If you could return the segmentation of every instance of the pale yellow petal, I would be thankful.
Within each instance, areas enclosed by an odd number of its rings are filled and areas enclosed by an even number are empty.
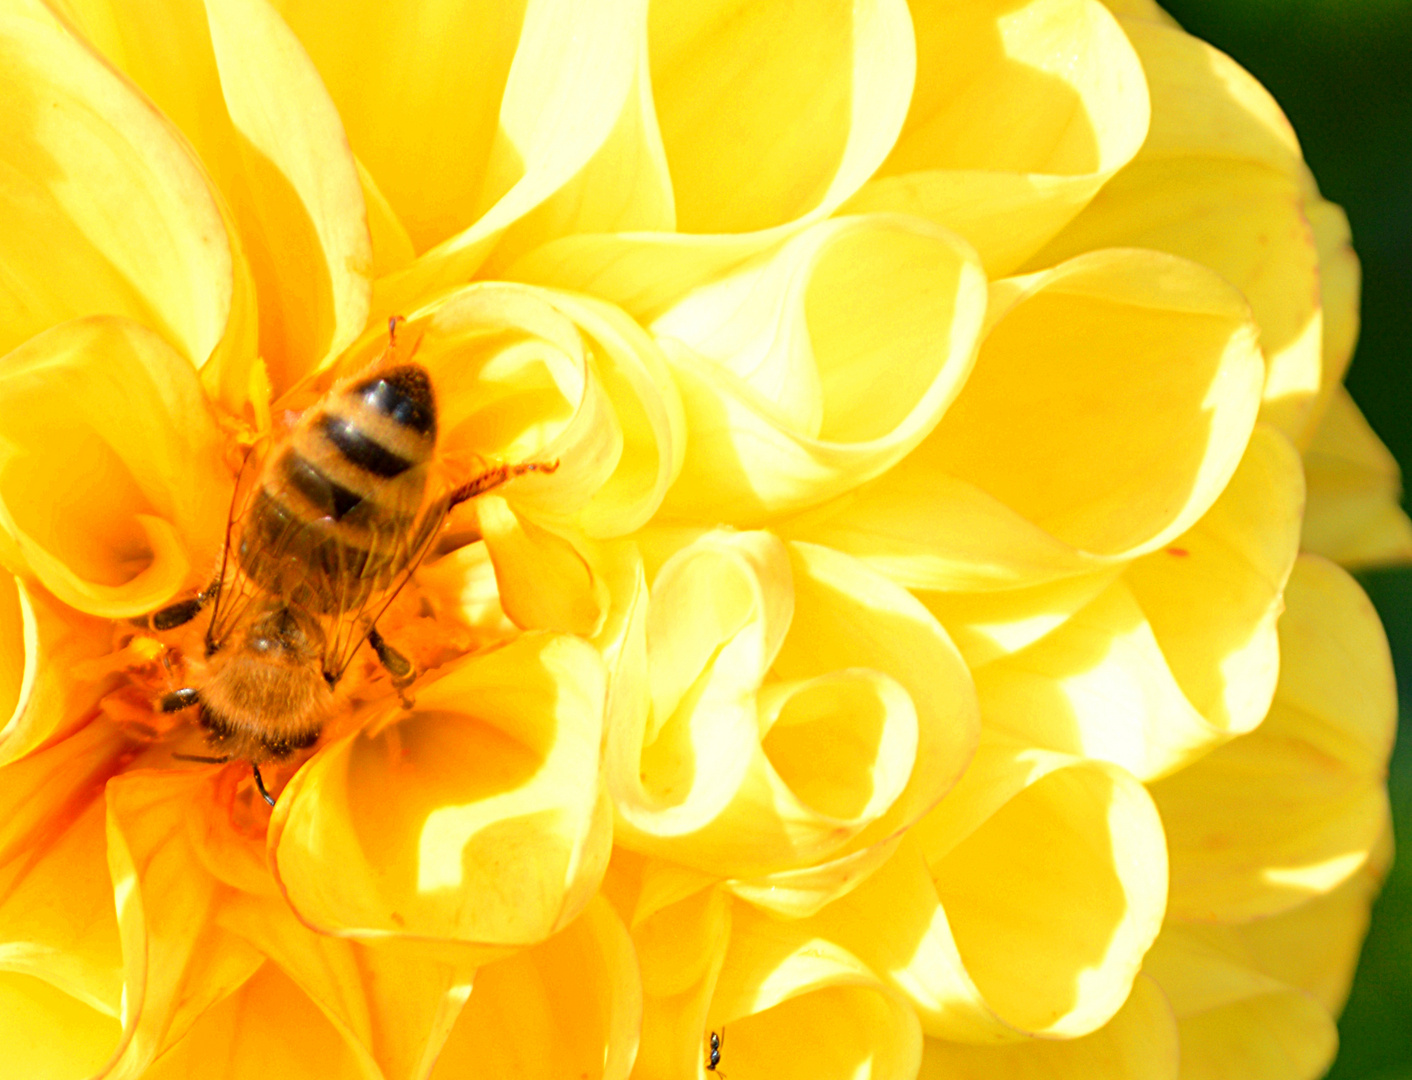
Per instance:
[[[696,291],[662,314],[650,327],[671,358],[691,430],[683,472],[667,496],[662,514],[675,519],[755,524],[823,501],[882,473],[918,444],[956,396],[971,365],[984,307],[983,279],[970,251],[943,230],[901,217],[842,218],[812,227],[770,256]],[[890,377],[876,378],[884,364]]]
[[[1412,524],[1399,504],[1402,487],[1399,465],[1367,423],[1346,389],[1336,386],[1304,457],[1308,488],[1308,502],[1302,542],[1305,549],[1353,568],[1412,561]]]
[[[435,1080],[455,1080],[472,1075],[543,1080],[572,1077],[582,1080],[626,1080],[636,1055],[642,1012],[642,993],[632,941],[608,902],[597,897],[577,920],[538,946],[482,968],[476,975],[475,986],[431,1077]]]
[[[1170,908],[1174,918],[1229,921],[1276,914],[1335,887],[1366,865],[1387,823],[1385,770],[1395,728],[1396,700],[1389,649],[1375,610],[1354,581],[1330,562],[1302,555],[1286,589],[1287,610],[1280,623],[1281,678],[1269,716],[1260,727],[1151,787],[1166,828],[1173,872]]]
[[[1287,441],[1269,429],[1258,429],[1231,483],[1202,520],[1163,549],[1134,561],[1117,581],[1036,644],[990,663],[975,674],[985,722],[1037,746],[1115,762],[1146,781],[1174,771],[1224,740],[1252,729],[1264,718],[1274,693],[1280,660],[1275,623],[1283,607],[1282,591],[1296,555],[1303,486],[1298,457]]]
[[[6,436],[0,451],[0,526],[10,533],[35,576],[61,601],[80,610],[110,618],[150,612],[196,578],[205,581],[219,554],[230,491],[230,477],[220,461],[221,438],[193,367],[150,330],[123,318],[96,316],[56,326],[0,360],[0,421]]]
[[[1182,1080],[1313,1080],[1322,1075],[1334,1057],[1338,1041],[1333,1019],[1312,997],[1263,974],[1241,956],[1202,936],[1201,932],[1169,925],[1149,953],[1143,970],[1155,979],[1167,997],[1178,1020]]]
[[[1116,21],[1096,0],[1032,0],[1023,4],[972,0],[957,5],[914,4],[920,74],[904,130],[878,174],[843,209],[855,212],[889,210],[917,214],[957,231],[975,246],[991,276],[1008,275],[1070,220],[1106,181],[1137,152],[1147,130],[1150,105],[1141,64]]]
[[[71,674],[77,666],[110,653],[112,646],[112,627],[104,621],[85,616],[60,604],[43,589],[0,569],[0,719],[0,764],[8,764],[76,725],[112,685],[114,677],[76,678]]]
[[[373,277],[378,278],[404,268],[415,259],[415,251],[405,227],[361,161],[356,161],[358,173],[368,217],[368,230],[372,247]]]
[[[337,64],[339,73],[329,76],[336,101],[355,95],[360,101],[343,106],[354,146],[405,223],[422,257],[378,284],[373,307],[380,317],[403,313],[419,297],[464,283],[475,273],[505,231],[575,179],[610,138],[634,89],[646,20],[644,0],[528,0],[523,4],[437,5],[367,4],[359,21],[361,48],[348,49],[342,20],[329,22],[317,4],[301,5],[309,14],[295,23],[306,28],[322,22],[321,43],[311,47],[325,69]]]
[[[1088,1035],[1069,1040],[1033,1039],[996,1047],[982,1047],[927,1038],[919,1080],[1125,1080],[1177,1080],[1180,1051],[1176,1021],[1162,992],[1151,978],[1140,974],[1125,1005],[1105,1026]]]
[[[372,250],[361,184],[336,108],[299,41],[266,0],[206,0],[212,48],[243,172],[243,185],[231,195],[240,213],[260,291],[261,352],[276,388],[289,385],[323,358],[338,354],[363,331],[371,296]]]
[[[1106,186],[1070,226],[1030,262],[1036,269],[1099,247],[1134,246],[1170,252],[1211,267],[1242,291],[1253,308],[1267,369],[1261,418],[1295,440],[1302,439],[1321,386],[1323,337],[1319,249],[1308,217],[1298,148],[1288,122],[1263,87],[1222,53],[1174,28],[1140,20],[1125,28],[1141,59],[1152,96],[1153,126],[1142,152]]]
[[[1320,393],[1298,442],[1302,449],[1307,447],[1346,374],[1358,337],[1360,316],[1361,266],[1353,248],[1347,216],[1340,207],[1324,200],[1308,190],[1310,182],[1306,174],[1305,213],[1312,228],[1319,256],[1319,279],[1323,316],[1323,356]]]
[[[654,97],[675,198],[677,233],[602,234],[560,238],[526,254],[504,272],[511,278],[595,294],[618,304],[645,323],[680,296],[831,213],[876,171],[898,135],[912,90],[915,53],[911,23],[903,0],[877,0],[802,10],[780,0],[741,5],[730,0],[652,4],[650,42]]]
[[[306,923],[344,936],[437,938],[482,945],[524,945],[539,941],[570,920],[591,897],[607,861],[612,813],[598,785],[598,761],[605,687],[600,660],[592,648],[572,638],[530,633],[503,648],[470,658],[417,688],[415,708],[380,730],[370,729],[325,749],[291,780],[275,808],[269,839],[272,864],[289,901]]]
[[[909,1080],[918,1073],[923,1037],[916,1016],[904,998],[881,982],[862,962],[841,947],[815,936],[803,922],[777,920],[738,903],[732,921],[730,942],[697,1047],[703,1055],[710,1031],[725,1032],[720,1065],[730,1077],[790,1080],[831,1080],[863,1076],[879,1080]]]
[[[911,455],[869,486],[785,524],[787,534],[840,547],[911,588],[968,591],[1033,585],[1101,568],[1162,547],[1197,522],[1227,485],[1251,436],[1263,373],[1248,307],[1238,293],[1208,269],[1155,252],[1105,251],[1078,258],[1050,271],[993,285],[990,327],[968,381],[934,430]],[[1083,408],[1055,408],[1055,401],[1083,401]]]
[[[910,833],[926,866],[894,871],[892,885],[908,894],[907,921],[892,923],[878,914],[887,906],[887,879],[880,874],[838,904],[872,903],[849,920],[837,915],[839,936],[910,995],[931,1035],[968,1042],[989,1043],[1012,1040],[1021,1032],[1073,1038],[1101,1028],[1125,1002],[1143,955],[1158,932],[1165,908],[1167,879],[1161,824],[1144,787],[1118,767],[988,739],[959,785]],[[896,859],[907,858],[905,844]]]
[[[496,572],[500,601],[508,617],[521,629],[539,629],[592,636],[602,623],[609,603],[605,585],[571,541],[516,515],[504,498],[488,494],[477,503],[478,522]]]
[[[219,208],[200,166],[178,133],[151,105],[71,36],[36,19],[0,17],[0,96],[7,102],[0,128],[0,153],[7,179],[0,201],[0,260],[6,268],[0,300],[0,355],[42,330],[71,318],[100,313],[126,316],[150,327],[193,364],[203,364],[221,339],[231,310],[233,262]]]

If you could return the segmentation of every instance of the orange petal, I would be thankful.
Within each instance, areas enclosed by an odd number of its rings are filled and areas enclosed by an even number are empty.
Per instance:
[[[112,684],[112,677],[96,681],[74,677],[75,667],[108,654],[112,650],[113,627],[102,620],[86,617],[60,604],[42,589],[0,569],[0,717],[6,718],[0,726],[0,765],[19,759],[45,742],[77,725]]]
[[[543,943],[507,959],[487,965],[477,972],[473,991],[431,1075],[433,1080],[483,1075],[542,1080],[573,1076],[585,1080],[626,1080],[635,1058],[642,1015],[642,993],[632,941],[610,905],[600,897],[595,899],[574,922]]]
[[[0,525],[8,529],[36,577],[61,601],[80,610],[111,618],[150,612],[195,578],[205,582],[219,554],[230,489],[229,477],[220,460],[221,439],[193,368],[151,331],[125,319],[97,316],[63,324],[38,336],[0,361],[0,424],[7,438],[0,456]]]

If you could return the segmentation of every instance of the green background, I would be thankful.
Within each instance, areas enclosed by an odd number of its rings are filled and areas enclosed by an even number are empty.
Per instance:
[[[1273,93],[1293,123],[1324,195],[1347,209],[1364,273],[1361,338],[1347,382],[1351,393],[1408,476],[1412,474],[1412,354],[1407,338],[1412,325],[1412,0],[1165,0],[1164,5],[1187,30],[1231,54]],[[1398,674],[1401,723],[1389,781],[1398,840],[1398,860],[1377,905],[1350,1000],[1340,1024],[1341,1052],[1329,1076],[1338,1080],[1412,1080],[1412,569],[1365,572],[1358,576],[1380,611],[1391,643]]]

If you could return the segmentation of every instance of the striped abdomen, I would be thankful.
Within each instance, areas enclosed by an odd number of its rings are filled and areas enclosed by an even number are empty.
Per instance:
[[[241,568],[258,586],[285,597],[287,603],[325,613],[346,611],[389,586],[409,555],[409,538],[422,503],[436,440],[436,408],[430,380],[422,367],[410,364],[389,368],[334,389],[301,417],[288,443],[264,464],[237,550]]]

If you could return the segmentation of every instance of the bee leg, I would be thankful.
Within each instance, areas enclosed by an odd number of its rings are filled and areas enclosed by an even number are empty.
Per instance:
[[[375,626],[368,634],[368,642],[374,650],[380,662],[393,677],[394,684],[406,685],[411,682],[414,675],[413,666],[409,660],[385,641]]]
[[[183,710],[199,703],[199,691],[190,687],[179,689],[163,696],[159,703],[160,712],[169,713]]]
[[[219,590],[220,581],[219,578],[196,596],[167,606],[140,619],[133,620],[138,626],[160,632],[174,629],[192,621]]]
[[[177,760],[192,762],[211,764],[222,764],[226,763],[231,759],[227,756],[217,757],[213,756],[185,754],[179,753],[173,753],[172,757]]]
[[[555,472],[559,466],[559,461],[549,462],[534,462],[515,464],[502,464],[491,467],[453,491],[449,497],[448,509],[500,486],[515,478],[526,474],[538,472],[547,474]]]
[[[264,800],[270,807],[274,807],[275,803],[275,798],[270,795],[265,786],[258,764],[252,762],[252,768],[254,780],[259,793]]]

